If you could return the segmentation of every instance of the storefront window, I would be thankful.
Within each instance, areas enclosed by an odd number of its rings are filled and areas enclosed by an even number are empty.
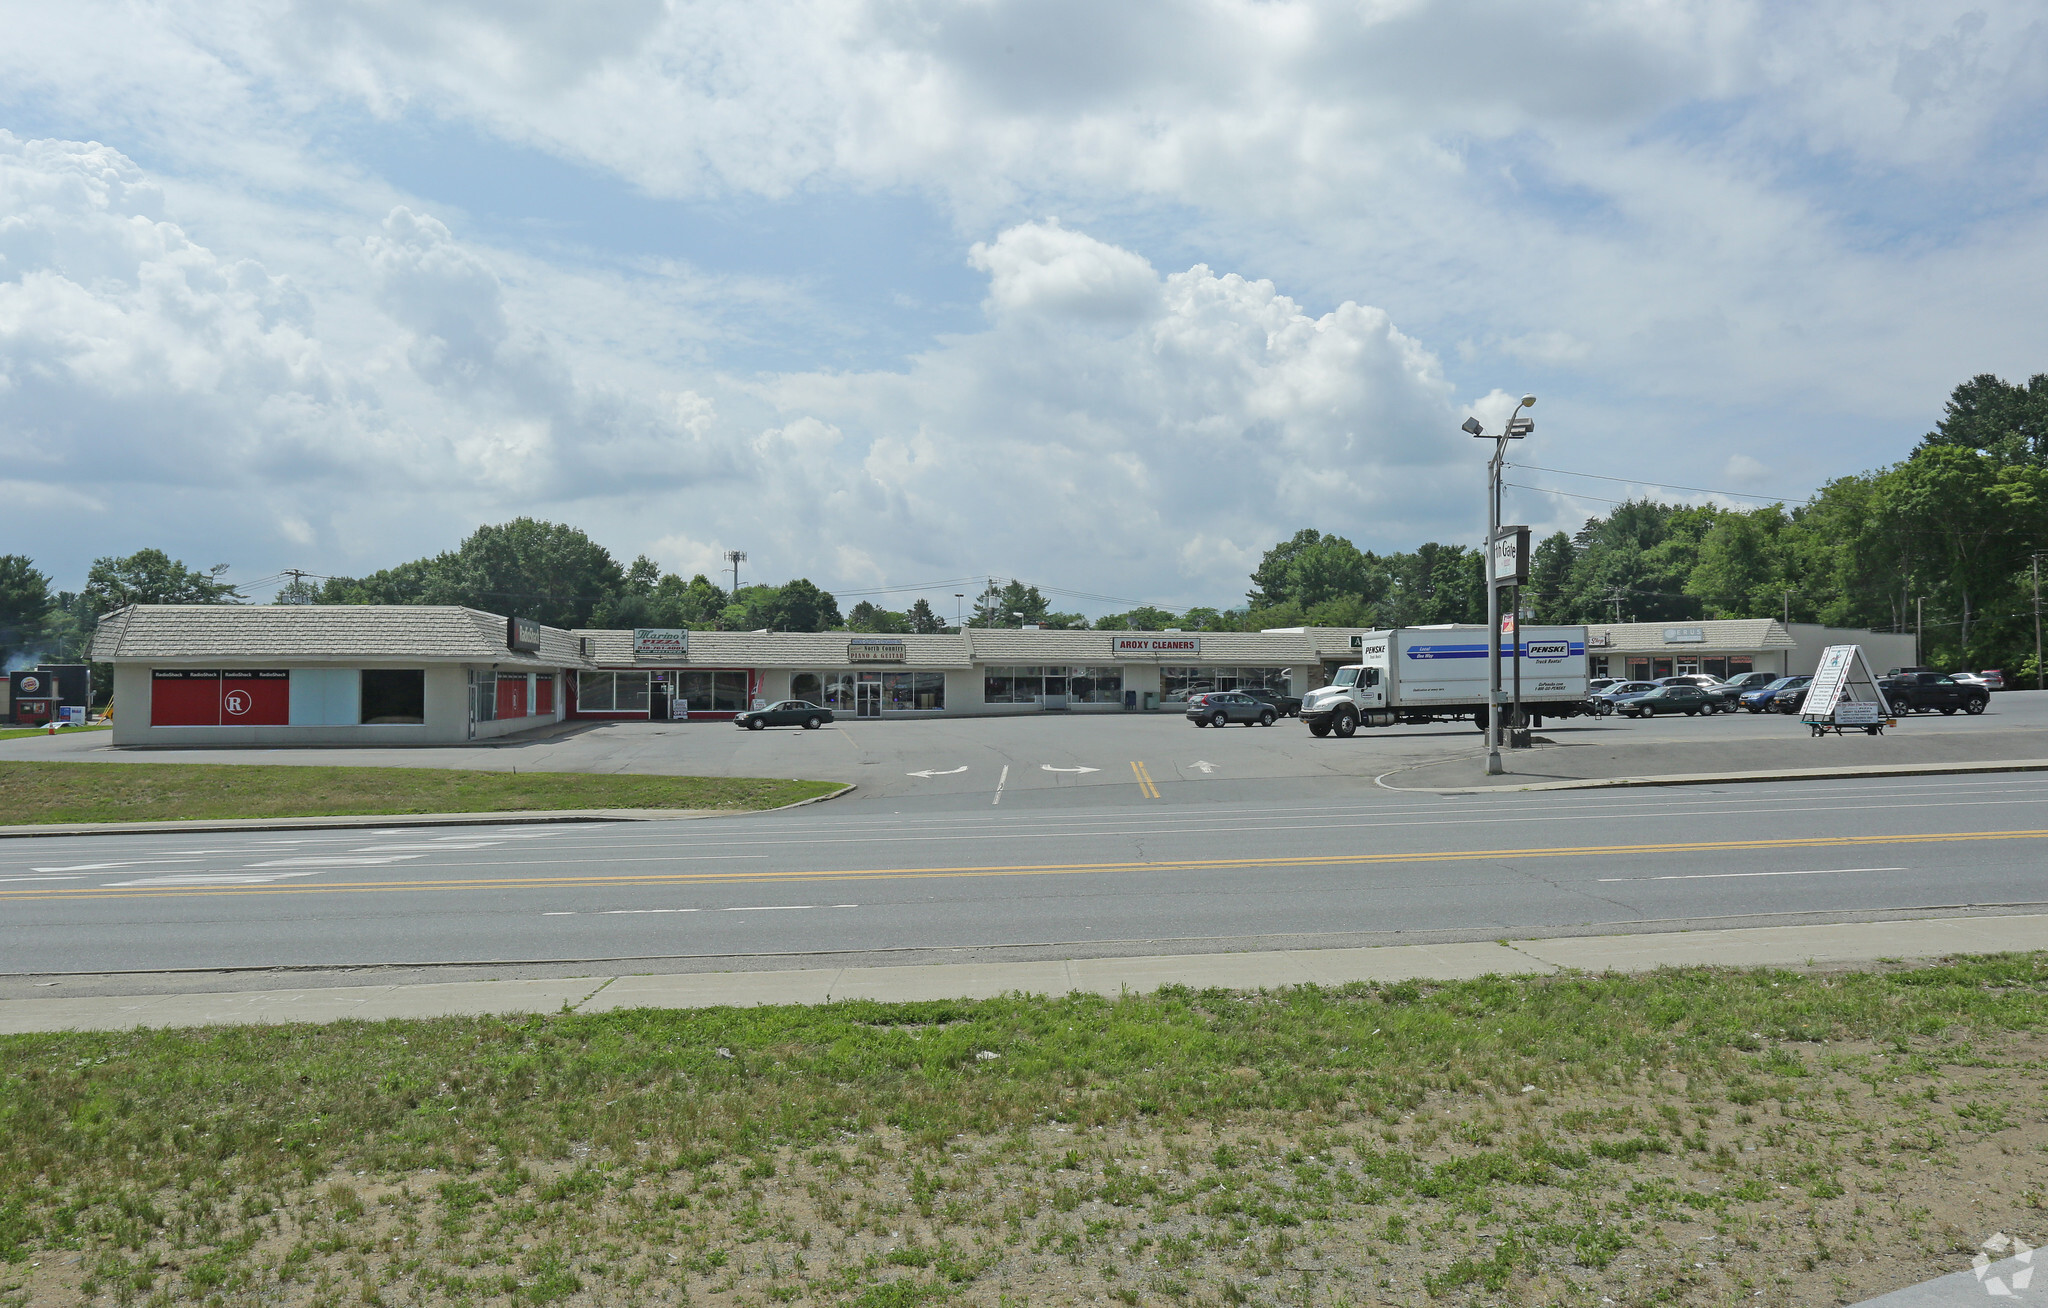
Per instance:
[[[1069,682],[1069,695],[1076,703],[1120,703],[1122,699],[1122,667],[1089,667],[1075,668]]]
[[[792,675],[790,686],[790,697],[814,704],[824,704],[822,681],[818,674],[809,672],[800,672]]]
[[[641,671],[621,671],[614,673],[614,701],[616,711],[638,712],[645,713],[649,708],[649,684],[648,673]]]
[[[1589,659],[1589,675],[1593,677],[1608,677],[1608,656],[1594,656]]]
[[[614,705],[613,690],[613,673],[600,671],[580,671],[577,675],[577,706],[579,711],[594,712],[611,711]]]
[[[711,707],[714,712],[738,712],[747,708],[746,697],[749,677],[745,671],[720,671],[712,674],[714,680]]]
[[[1649,680],[1651,676],[1651,661],[1646,657],[1631,657],[1627,660],[1628,666],[1627,680]]]
[[[984,702],[992,704],[1033,703],[1042,692],[1043,668],[1036,666],[990,666],[984,669]]]
[[[914,680],[913,687],[914,707],[920,711],[943,710],[945,706],[945,674],[941,672],[918,672],[913,675]]]
[[[910,711],[914,706],[914,674],[906,672],[884,673],[883,680],[883,708],[889,711]]]
[[[1728,658],[1728,677],[1733,677],[1754,671],[1752,656],[1735,655]]]
[[[496,720],[496,673],[489,670],[472,673],[473,721],[484,722]]]
[[[1652,679],[1659,679],[1673,675],[1673,660],[1669,658],[1652,658]]]
[[[711,709],[713,700],[712,687],[712,674],[704,671],[682,671],[675,674],[674,696],[687,701],[689,709],[694,712],[705,712]]]

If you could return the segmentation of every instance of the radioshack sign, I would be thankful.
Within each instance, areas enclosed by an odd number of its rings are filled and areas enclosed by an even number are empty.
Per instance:
[[[1201,642],[1199,636],[1164,635],[1160,636],[1119,636],[1114,639],[1114,654],[1119,657],[1130,656],[1199,655]]]

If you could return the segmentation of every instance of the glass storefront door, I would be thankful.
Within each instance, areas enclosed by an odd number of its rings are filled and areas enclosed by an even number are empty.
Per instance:
[[[862,674],[862,678],[856,685],[856,718],[880,718],[882,704],[882,685],[878,674]]]

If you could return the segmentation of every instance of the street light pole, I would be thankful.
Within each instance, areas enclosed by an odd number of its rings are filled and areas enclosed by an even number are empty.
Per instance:
[[[1498,436],[1492,438],[1496,447],[1488,463],[1488,527],[1484,546],[1489,662],[1486,776],[1502,775],[1505,771],[1501,755],[1504,730],[1502,715],[1501,627],[1495,551],[1500,525],[1501,472],[1508,441],[1533,428],[1533,423],[1518,423],[1520,412],[1537,402],[1534,395],[1525,395]],[[1461,428],[1473,437],[1486,438],[1477,418],[1468,418]]]
[[[1924,627],[1924,596],[1915,598],[1916,616],[1916,626],[1915,631],[1916,641],[1915,666],[1924,666],[1924,647],[1923,643]]]

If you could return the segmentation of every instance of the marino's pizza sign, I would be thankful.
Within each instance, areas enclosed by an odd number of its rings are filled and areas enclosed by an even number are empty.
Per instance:
[[[1170,635],[1119,636],[1114,639],[1114,653],[1118,656],[1199,655],[1201,642],[1199,636]]]

